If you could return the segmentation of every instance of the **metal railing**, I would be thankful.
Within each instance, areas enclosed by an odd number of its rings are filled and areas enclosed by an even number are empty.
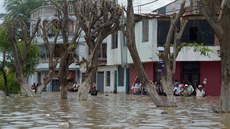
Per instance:
[[[45,6],[41,6],[38,8],[32,11],[31,14],[30,18],[33,19],[35,19],[42,16],[42,17],[47,16],[53,16],[58,13],[57,12],[57,11],[55,6],[53,5],[47,5]],[[68,12],[69,14],[73,14],[74,13],[73,8],[73,6],[72,5],[68,5]]]

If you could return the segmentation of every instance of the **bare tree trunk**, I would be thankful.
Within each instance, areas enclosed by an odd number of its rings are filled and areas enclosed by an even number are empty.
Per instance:
[[[47,84],[40,84],[39,86],[38,84],[36,95],[37,97],[41,97],[42,92],[43,88],[45,88]]]
[[[129,50],[134,63],[135,69],[137,70],[138,76],[138,77],[145,88],[146,90],[147,88],[147,93],[149,94],[155,105],[159,107],[164,106],[166,106],[166,104],[164,104],[162,100],[156,91],[155,86],[151,83],[146,74],[142,64],[136,48],[135,41],[132,40],[136,38],[129,38],[129,36],[127,36],[127,46]],[[128,30],[128,27],[127,28]]]
[[[91,70],[87,70],[85,74],[85,79],[83,83],[81,85],[79,89],[79,100],[81,100],[86,101],[88,98],[90,87],[93,82],[92,81],[95,76],[97,69],[98,68],[92,68]]]
[[[60,90],[61,99],[67,99],[68,92],[68,88],[66,84],[65,83],[61,83],[60,86],[61,89]]]
[[[27,83],[25,78],[26,78],[23,72],[24,62],[28,55],[31,44],[34,38],[36,33],[38,30],[38,26],[40,22],[41,18],[40,20],[39,18],[34,29],[31,36],[29,38],[27,34],[28,32],[27,28],[24,23],[19,22],[15,21],[11,21],[9,26],[7,26],[6,31],[8,37],[10,42],[10,45],[12,46],[12,50],[14,61],[13,59],[15,69],[17,82],[20,84],[21,91],[27,96],[32,97],[36,96],[35,95],[31,88]],[[25,43],[26,44],[24,50],[20,50],[18,44],[18,36],[17,31],[20,27],[22,30],[22,34],[24,38],[23,40]]]
[[[79,100],[81,100],[86,101],[88,97],[89,92],[91,84],[92,84],[98,68],[98,59],[97,57],[98,53],[98,49],[96,48],[92,48],[90,47],[92,51],[91,52],[90,58],[88,60],[84,60],[84,61],[86,64],[86,68],[85,77],[83,82],[79,89]]]
[[[37,97],[41,97],[42,91],[48,84],[54,75],[55,71],[55,68],[57,63],[55,61],[55,65],[53,61],[52,64],[50,61],[49,64],[51,67],[48,68],[50,69],[48,74],[47,77],[43,78],[43,84],[42,82],[38,85],[37,89],[38,87],[37,92],[37,94],[36,92]],[[52,59],[53,58],[49,59],[52,60]]]
[[[37,97],[41,97],[42,92],[44,88],[45,88],[52,78],[54,73],[53,72],[55,71],[52,71],[52,75],[48,74],[48,77],[47,77],[43,79],[44,81],[42,84],[40,81],[40,84],[38,84],[36,95]]]
[[[19,74],[17,78],[17,82],[18,82],[21,88],[21,95],[31,97],[35,97],[35,93],[33,92],[31,88],[26,81],[26,79],[25,79],[23,74]]]
[[[63,54],[65,55],[62,55],[60,65],[58,76],[60,82],[61,92],[61,99],[67,99],[68,88],[67,85],[67,81],[66,79],[68,75],[69,59],[68,57],[69,53],[68,51]]]
[[[7,97],[8,95],[9,97],[8,83],[7,78],[7,74],[4,68],[5,68],[6,58],[6,54],[7,53],[3,52],[3,56],[2,67],[3,76],[4,82],[4,91]]]
[[[167,64],[167,65],[165,65],[165,70],[166,68],[167,74],[163,77],[162,78],[162,84],[164,88],[165,93],[166,91],[167,97],[167,102],[168,106],[172,107],[176,106],[176,104],[174,100],[173,90],[173,86],[174,74],[170,65],[169,64],[172,64],[170,63],[164,63]]]
[[[222,77],[221,85],[221,89],[220,102],[221,108],[223,112],[230,112],[230,76],[230,50],[230,30],[230,2],[228,2],[223,9],[222,25],[223,31],[223,36],[221,46],[221,79]]]
[[[103,41],[107,36],[116,32],[120,29],[120,20],[121,16],[123,13],[123,8],[114,2],[113,1],[103,0],[99,1],[89,0],[82,0],[78,2],[77,2],[75,6],[74,7],[76,17],[78,17],[80,26],[84,32],[87,45],[89,49],[89,54],[90,52],[89,58],[83,60],[78,63],[81,64],[82,62],[86,63],[86,73],[85,80],[81,85],[79,89],[79,100],[86,100],[88,96],[89,88],[90,84],[94,79],[95,74],[100,64],[98,64],[98,50],[101,45]]]
[[[151,83],[146,74],[142,64],[136,47],[135,40],[135,33],[134,29],[135,27],[134,18],[133,5],[132,0],[128,0],[127,16],[126,27],[126,32],[125,32],[127,39],[127,46],[128,48],[134,63],[135,69],[137,70],[138,76],[138,77],[143,84],[144,82],[145,89],[147,89],[147,93],[149,94],[155,105],[159,107],[162,106],[166,106],[166,104],[164,104],[162,100],[156,91],[155,86]]]
[[[177,44],[178,46],[177,41],[178,43],[182,35],[181,33],[179,38],[176,31],[177,30],[177,26],[181,18],[186,10],[185,5],[185,1],[183,1],[181,5],[181,8],[178,14],[173,14],[176,15],[174,19],[171,20],[171,24],[166,38],[165,46],[163,54],[161,55],[164,62],[165,68],[165,74],[162,78],[162,82],[164,89],[166,92],[167,96],[168,106],[176,106],[176,103],[174,102],[173,89],[173,84],[175,71],[176,65],[176,58],[178,54],[178,51],[174,51],[173,52],[174,53],[173,56],[171,54],[173,53],[169,51],[171,50],[170,49],[171,43],[174,42],[174,50],[176,50]],[[175,35],[175,40],[173,41],[173,35]],[[179,31],[182,33],[183,31],[184,30]]]
[[[228,0],[222,0],[221,7],[219,14],[219,18],[216,17],[216,15],[212,15],[213,13],[210,14],[211,11],[209,10],[214,10],[213,6],[208,6],[205,4],[212,5],[213,5],[215,1],[208,1],[202,0],[202,3],[203,5],[201,10],[203,14],[213,29],[218,39],[220,44],[221,56],[221,85],[220,102],[220,106],[219,106],[213,110],[216,112],[230,112],[230,67],[229,69],[230,61],[230,43],[229,45],[230,39],[230,1]]]

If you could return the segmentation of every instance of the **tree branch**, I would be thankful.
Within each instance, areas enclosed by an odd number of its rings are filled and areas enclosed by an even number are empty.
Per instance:
[[[183,0],[182,5],[181,3],[181,8],[179,12],[176,16],[172,21],[167,35],[165,44],[165,48],[163,56],[163,60],[165,61],[169,58],[170,50],[170,45],[172,41],[173,36],[175,28],[176,28],[177,24],[182,16],[186,10],[185,5],[185,0]]]
[[[203,15],[204,15],[208,22],[211,26],[213,28],[214,32],[216,35],[219,41],[223,41],[222,40],[223,31],[220,25],[220,21],[217,21],[216,22],[215,18],[210,16],[207,11],[211,9],[211,8],[206,5],[205,4],[205,0],[201,0],[202,8],[201,6],[201,11]],[[219,19],[220,20],[221,20],[222,14],[221,12]],[[222,2],[223,3],[225,0]],[[223,4],[222,5],[223,7]]]

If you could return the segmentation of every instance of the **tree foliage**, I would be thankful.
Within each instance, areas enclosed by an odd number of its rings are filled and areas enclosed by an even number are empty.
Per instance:
[[[25,58],[24,62],[25,62],[23,67],[23,71],[26,77],[30,77],[28,76],[32,74],[35,72],[36,68],[36,66],[39,62],[40,57],[39,53],[40,55],[40,50],[37,44],[35,43],[37,42],[33,42],[30,47],[27,57],[28,58]],[[24,50],[26,44],[24,44],[26,43],[22,41],[20,42],[19,43],[19,48],[21,51]]]
[[[20,85],[17,83],[15,75],[15,71],[14,73],[12,69],[9,69],[9,73],[7,75],[8,89],[10,94],[18,94],[20,91]],[[2,74],[4,73],[0,72],[0,90],[4,90],[4,86],[3,88],[4,84],[4,80]]]
[[[200,52],[200,54],[205,56],[209,56],[209,54],[213,52],[213,50],[201,43],[202,44],[198,43],[186,43],[187,48],[188,47],[190,47],[194,48],[195,53],[196,52]]]
[[[30,13],[35,9],[39,7],[44,3],[40,1],[42,0],[5,0],[4,3],[5,8],[7,13],[4,15],[4,19],[12,19],[12,18],[14,19],[21,20],[25,22],[29,22],[28,21],[30,17]]]
[[[1,37],[0,44],[0,52],[4,52],[2,51],[8,52],[12,49],[11,48],[9,44],[9,39],[8,39],[4,29],[2,28],[0,28],[0,39]]]

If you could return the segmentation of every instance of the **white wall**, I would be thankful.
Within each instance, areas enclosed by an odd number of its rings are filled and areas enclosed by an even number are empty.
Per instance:
[[[36,71],[35,73],[28,78],[27,82],[30,86],[34,84],[33,83],[37,84],[38,82],[38,75]]]
[[[118,74],[118,70],[117,66],[105,66],[103,67],[98,68],[98,72],[104,72],[104,92],[107,93],[113,93],[114,91],[114,87],[115,81],[114,83],[115,79],[115,72],[116,70]],[[126,81],[125,77],[126,78],[124,75],[124,85],[122,86],[117,86],[117,92],[120,93],[125,93],[126,91],[126,86],[125,88]],[[108,86],[106,86],[106,71],[110,71],[110,85]],[[126,72],[125,69],[124,72]],[[117,78],[118,80],[118,77]],[[117,83],[118,85],[118,82]]]
[[[103,66],[105,67],[100,67],[98,68],[98,72],[104,72],[104,92],[113,92],[114,88],[114,71],[118,70],[117,69],[117,67],[115,66]],[[110,71],[110,86],[107,86],[106,83],[106,71]]]
[[[157,21],[156,19],[152,19],[150,20],[149,21],[149,41],[147,42],[142,42],[142,21],[136,23],[135,30],[136,46],[140,57],[143,63],[144,62],[150,62],[154,60],[158,59],[158,57],[156,53],[158,52],[157,47]],[[128,57],[128,63],[133,63],[132,59],[129,52]]]
[[[183,48],[180,52],[177,58],[177,61],[219,61],[221,60],[219,56],[218,50],[220,50],[220,47],[218,46],[213,46],[211,47],[207,47],[213,51],[211,52],[209,52],[207,56],[203,55],[200,55],[202,54],[198,51],[194,51],[194,49],[189,47]]]
[[[118,32],[118,47],[116,49],[112,49],[112,38],[111,34],[109,37],[108,35],[107,42],[107,65],[116,65],[121,64],[121,55],[122,57],[121,52],[121,45],[123,37],[122,38],[120,33],[122,32]]]

